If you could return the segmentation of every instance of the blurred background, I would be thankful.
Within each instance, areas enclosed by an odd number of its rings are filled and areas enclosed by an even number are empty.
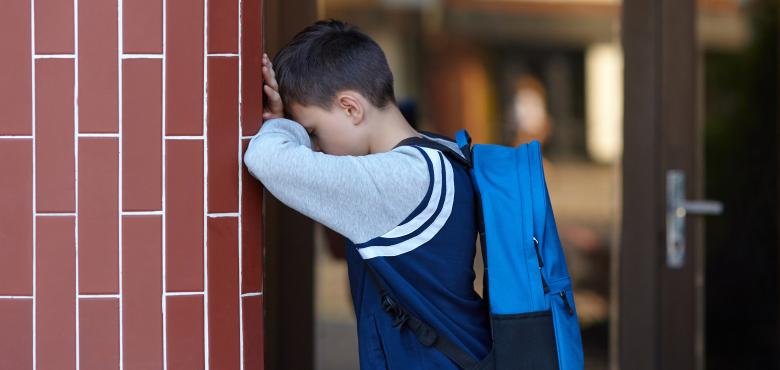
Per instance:
[[[780,369],[778,306],[778,139],[780,135],[777,122],[778,4],[768,0],[631,1],[605,0],[333,0],[276,2],[265,3],[267,49],[270,55],[313,19],[334,18],[355,24],[382,45],[395,77],[396,97],[409,122],[417,128],[451,136],[461,128],[468,128],[475,142],[516,146],[534,139],[542,143],[547,184],[573,284],[588,369]],[[266,346],[268,368],[286,368],[284,343],[305,340],[284,335],[282,327],[293,325],[312,329],[311,354],[297,352],[298,361],[313,361],[315,370],[358,369],[356,330],[343,253],[343,240],[333,232],[296,216],[283,217],[283,205],[268,203],[267,211],[279,217],[268,217],[266,291],[268,306]],[[683,267],[672,267],[667,260],[670,229],[668,171],[679,167],[686,171],[686,198],[715,200],[723,207],[720,214],[703,217],[691,210],[682,220],[687,246]],[[284,224],[292,230],[312,230],[311,236],[296,236],[296,252],[280,252],[289,241]],[[297,271],[296,298],[279,288],[287,271]],[[296,315],[281,312],[295,303]],[[474,266],[481,278],[480,256]],[[311,275],[300,276],[301,269],[311,269]],[[481,294],[481,279],[474,286]]]

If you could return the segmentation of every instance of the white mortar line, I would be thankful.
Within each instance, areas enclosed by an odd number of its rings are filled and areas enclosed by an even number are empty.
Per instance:
[[[123,168],[122,164],[123,160],[123,139],[122,135],[123,129],[123,63],[122,55],[124,51],[123,38],[123,0],[117,0],[117,63],[118,79],[117,83],[118,99],[118,126],[117,130],[118,136],[118,181],[117,185],[118,191],[118,263],[119,323],[119,369],[123,370],[124,360],[124,346],[123,342],[124,332],[123,318],[124,318],[122,293],[123,294],[123,217]]]
[[[31,135],[0,135],[0,139],[31,139],[34,137]]]
[[[238,255],[238,287],[239,295],[238,299],[239,317],[239,338],[240,370],[244,370],[244,360],[245,356],[244,347],[244,333],[243,329],[244,323],[243,314],[242,281],[242,215],[241,217],[242,207],[242,149],[243,143],[241,138],[242,134],[242,114],[241,110],[242,102],[242,61],[240,56],[242,53],[242,0],[237,0],[238,6],[238,42],[237,49],[239,57],[238,60],[238,103],[236,108],[238,109],[238,143],[237,147],[238,155],[238,169],[237,173],[238,179],[238,202],[237,239],[238,243],[237,247]]]
[[[167,44],[166,40],[167,34],[167,0],[162,0],[162,131],[161,135],[162,157],[162,223],[161,227],[162,231],[161,236],[162,240],[161,263],[162,280],[161,293],[162,340],[163,370],[167,370],[167,305],[166,292],[167,286],[166,267],[167,239],[166,224],[167,220],[166,215],[167,209],[166,205],[167,177],[167,160],[166,135],[167,121],[166,114],[167,84],[166,80],[167,70]]]
[[[239,215],[239,213],[235,212],[233,213],[210,213],[206,215],[210,218],[232,217],[238,217]]]
[[[76,55],[72,54],[34,54],[33,58],[36,59],[74,59]]]
[[[80,137],[101,137],[116,138],[120,137],[118,133],[78,133],[77,136]]]
[[[37,145],[36,134],[36,73],[35,42],[35,0],[30,0],[30,33],[31,37],[30,41],[31,51],[30,57],[31,67],[31,123],[32,145],[32,246],[32,369],[37,370],[37,322],[36,318],[37,304],[37,283],[36,272],[37,256],[36,252],[37,246],[37,207],[36,196],[37,192],[36,181],[36,149]]]
[[[32,296],[16,295],[0,295],[0,299],[33,299],[36,297]]]
[[[203,165],[204,169],[203,174],[203,274],[203,287],[204,291],[203,308],[203,318],[204,326],[203,330],[204,338],[204,370],[209,370],[209,347],[208,312],[208,247],[208,225],[207,221],[208,203],[208,185],[207,181],[208,175],[208,145],[207,134],[208,92],[207,88],[208,84],[208,24],[208,0],[204,0],[203,9],[203,138]]]
[[[208,53],[207,56],[210,57],[236,57],[240,54],[234,53]]]
[[[166,140],[204,140],[204,136],[199,136],[179,135],[168,135],[163,137]]]
[[[78,294],[77,298],[82,299],[96,299],[115,298],[120,298],[120,294]]]
[[[165,292],[165,296],[189,296],[204,295],[204,292],[200,291],[196,291],[194,292]]]
[[[250,292],[241,294],[242,297],[248,297],[259,296],[263,296],[263,292],[261,291],[259,292]]]
[[[36,212],[34,216],[46,216],[53,217],[72,216],[76,216],[76,212],[39,212],[41,213]]]
[[[156,210],[152,211],[124,211],[120,212],[122,216],[123,215],[131,216],[148,215],[162,215],[163,211],[159,210]]]
[[[126,54],[122,54],[120,59],[161,59],[163,58],[162,54],[135,54],[130,53]]]
[[[79,150],[78,132],[79,132],[78,96],[79,90],[79,67],[78,69],[79,43],[78,0],[73,0],[74,34],[74,63],[73,109],[74,125],[73,129],[74,149],[74,184],[75,202],[74,207],[76,214],[74,218],[74,234],[75,256],[75,291],[76,295],[75,304],[75,330],[76,334],[75,343],[75,352],[76,370],[80,370],[80,303],[78,298],[80,289],[79,278],[79,245],[78,241],[79,231],[78,227],[79,221],[78,213],[79,209],[79,194],[78,187],[79,183],[78,178],[79,158],[78,154]]]

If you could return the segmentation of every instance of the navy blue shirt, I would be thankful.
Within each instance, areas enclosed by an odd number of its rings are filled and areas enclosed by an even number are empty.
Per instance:
[[[474,291],[473,284],[475,276],[473,268],[476,238],[474,189],[466,169],[439,150],[415,145],[427,161],[431,181],[424,199],[406,219],[384,235],[359,244],[346,243],[350,285],[358,326],[360,364],[362,370],[373,369],[411,370],[416,369],[459,369],[456,365],[436,349],[422,345],[411,330],[392,326],[392,317],[382,309],[378,289],[367,273],[364,263],[369,263],[386,284],[394,298],[403,306],[477,359],[485,358],[491,346],[488,308],[485,301]]]

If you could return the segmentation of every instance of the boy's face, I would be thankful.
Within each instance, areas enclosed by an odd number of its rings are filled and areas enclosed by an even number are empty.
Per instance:
[[[347,110],[335,106],[330,110],[326,110],[318,106],[305,106],[293,103],[290,108],[291,118],[303,126],[309,133],[312,140],[312,149],[334,155],[365,155],[367,151],[366,142],[362,135],[361,125],[355,123],[353,119],[347,115]]]

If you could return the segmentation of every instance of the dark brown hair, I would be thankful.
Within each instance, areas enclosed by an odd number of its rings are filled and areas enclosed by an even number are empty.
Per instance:
[[[273,57],[273,64],[283,103],[286,111],[293,102],[305,106],[315,105],[329,111],[335,102],[334,98],[338,92],[349,89],[359,92],[376,107],[382,108],[389,104],[396,104],[393,85],[393,77],[383,51],[375,41],[352,25],[332,19],[318,21],[301,31]],[[284,113],[289,116],[289,111]]]

